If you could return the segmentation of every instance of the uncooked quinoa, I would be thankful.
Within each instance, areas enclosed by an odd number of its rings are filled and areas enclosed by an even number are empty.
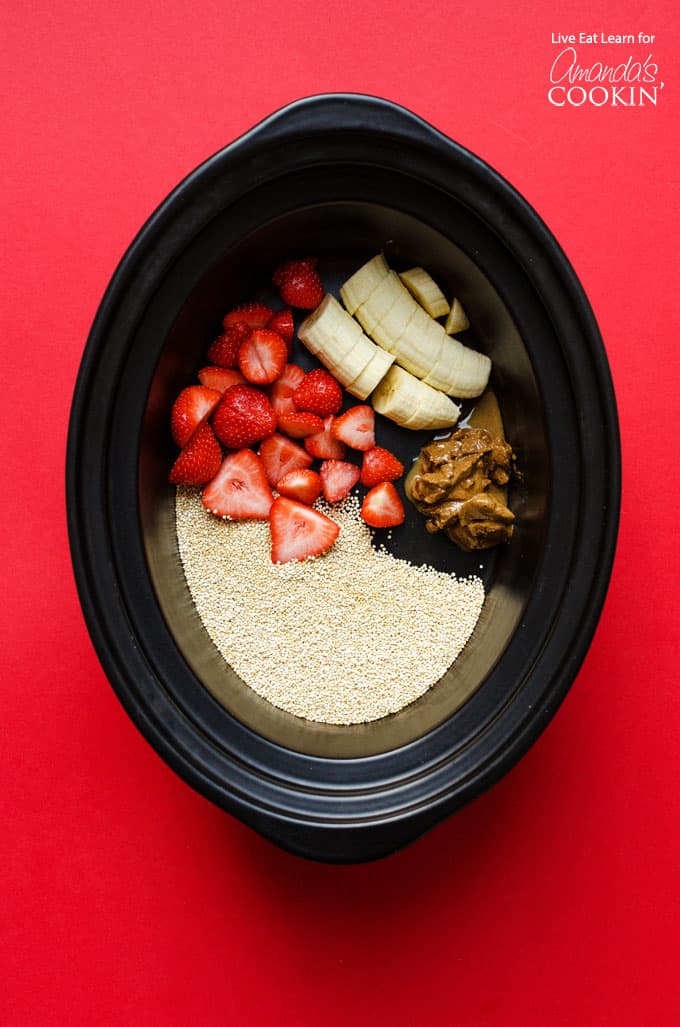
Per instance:
[[[272,564],[268,521],[227,521],[210,516],[202,506],[199,490],[185,487],[177,489],[176,520],[180,555],[193,601],[208,633],[227,662],[248,686],[279,708],[309,720],[346,725],[374,720],[395,712],[417,699],[439,680],[459,654],[474,629],[484,601],[484,587],[479,577],[461,578],[424,566],[415,566],[371,545],[371,531],[359,516],[360,504],[355,494],[330,508],[321,500],[315,505],[341,525],[339,538],[327,554],[301,563]]]

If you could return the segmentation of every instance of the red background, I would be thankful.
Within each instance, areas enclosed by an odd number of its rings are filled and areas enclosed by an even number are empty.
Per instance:
[[[433,0],[394,4],[353,0],[332,9],[316,0],[254,3],[42,3],[6,5],[2,16],[4,253],[0,254],[3,449],[2,760],[3,841],[0,850],[0,1023],[5,1027],[52,1024],[229,1024],[588,1025],[677,1025],[680,1021],[677,960],[680,836],[678,805],[680,726],[676,455],[678,363],[678,43],[680,23],[675,4],[602,3],[594,10],[565,2],[558,17],[539,3],[454,5]],[[125,716],[96,661],[80,612],[70,568],[63,497],[64,450],[72,389],[88,330],[105,286],[131,237],[169,190],[197,164],[274,109],[305,94],[334,90],[370,92],[401,102],[483,157],[513,182],[548,222],[577,270],[600,322],[618,394],[624,461],[624,491],[619,547],[608,599],[591,651],[558,716],[523,761],[491,792],[402,853],[376,864],[350,867],[315,866],[281,852],[195,794],[162,763]],[[546,99],[552,33],[580,31],[656,33],[652,51],[666,83],[657,108],[553,108]],[[659,522],[644,500],[651,486],[667,519]]]

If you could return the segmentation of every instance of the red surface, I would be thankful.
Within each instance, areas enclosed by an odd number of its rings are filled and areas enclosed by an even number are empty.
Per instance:
[[[53,1024],[298,1024],[519,1025],[677,1025],[680,1021],[677,956],[680,907],[678,546],[674,494],[662,500],[668,521],[660,531],[642,499],[646,482],[676,487],[679,290],[678,15],[673,1],[601,3],[595,13],[567,1],[557,16],[538,3],[457,5],[421,0],[399,5],[354,0],[331,12],[320,3],[82,4],[58,2],[6,5],[2,17],[3,249],[0,253],[3,441],[2,779],[3,842],[0,851],[0,1023],[5,1027]],[[337,89],[371,92],[402,102],[488,160],[526,195],[561,241],[590,297],[605,340],[619,400],[625,476],[620,542],[609,596],[590,654],[560,713],[525,759],[492,792],[404,852],[379,864],[342,868],[308,864],[280,852],[196,795],[161,762],[127,719],[103,676],[84,627],[70,571],[63,498],[64,447],[72,388],[88,329],[113,267],[141,223],[181,176],[268,112],[304,94]],[[552,108],[546,98],[555,31],[655,32],[652,50],[665,85],[656,108]]]

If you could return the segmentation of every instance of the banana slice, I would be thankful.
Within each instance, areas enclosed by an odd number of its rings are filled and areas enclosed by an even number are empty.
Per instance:
[[[354,315],[361,324],[365,331],[371,334],[375,327],[387,314],[391,308],[400,297],[403,289],[398,275],[393,271],[389,271],[361,305],[355,310]]]
[[[491,368],[491,361],[487,356],[465,346],[453,337],[444,336],[444,344],[437,361],[429,372],[423,378],[424,382],[448,394],[460,398],[472,398],[481,394],[487,386]]]
[[[373,393],[372,402],[375,410],[401,426],[416,430],[423,429],[435,429],[449,427],[456,423],[460,412],[459,407],[445,394],[433,388],[395,364],[387,372]]]
[[[327,294],[316,309],[303,321],[298,331],[298,336],[312,353],[317,356],[323,351],[338,363],[343,355],[347,354],[364,335],[360,326],[346,312],[332,294]]]
[[[384,317],[374,328],[370,334],[377,343],[389,352],[393,351],[394,344],[405,330],[410,321],[417,313],[420,308],[406,288],[401,287],[395,302]]]
[[[392,349],[396,362],[418,378],[424,378],[436,363],[446,338],[443,327],[435,321],[420,307],[416,303],[416,310],[399,336],[392,342]]]
[[[378,346],[373,346],[374,352],[371,360],[354,380],[345,385],[346,390],[356,397],[362,400],[366,399],[369,395],[379,384],[393,364],[394,357]]]
[[[342,385],[346,387],[361,375],[378,353],[383,352],[369,339],[363,333],[361,338],[349,352],[343,355],[339,361],[332,358],[325,360],[321,353],[317,354],[318,358]]]
[[[437,318],[449,313],[450,306],[440,288],[425,269],[421,267],[415,267],[407,271],[400,273],[400,278],[418,302],[432,318]]]
[[[448,335],[452,335],[467,329],[470,323],[460,302],[457,298],[453,298],[449,314],[445,323],[445,330]]]
[[[346,308],[350,314],[354,314],[358,307],[365,301],[380,282],[389,272],[389,267],[382,253],[380,253],[359,268],[343,285],[340,289],[340,296]]]

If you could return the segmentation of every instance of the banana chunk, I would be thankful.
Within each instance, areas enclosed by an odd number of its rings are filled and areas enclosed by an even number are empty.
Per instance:
[[[389,267],[382,253],[380,253],[359,268],[343,285],[340,289],[340,296],[348,312],[353,315],[358,307],[365,301],[380,282],[389,272]]]
[[[450,310],[445,325],[445,330],[448,335],[452,335],[464,331],[469,328],[470,324],[462,305],[458,299],[454,298],[452,301]]]
[[[415,267],[399,274],[401,279],[418,302],[432,318],[437,318],[449,313],[450,306],[442,291],[426,270],[421,267]]]
[[[458,419],[461,410],[451,399],[442,392],[431,387],[402,368],[395,364],[387,371],[373,393],[372,402],[375,410],[401,426],[415,430],[444,428],[452,426]]]
[[[395,303],[400,299],[403,288],[396,272],[390,270],[372,291],[364,302],[355,310],[354,315],[367,333],[371,334],[380,321],[387,315]]]
[[[318,356],[321,351],[325,351],[338,362],[343,356],[349,352],[360,339],[365,337],[360,325],[346,313],[334,296],[327,294],[321,302],[303,322],[299,328],[298,335],[312,353]]]
[[[487,356],[465,346],[459,340],[444,334],[443,344],[437,359],[429,371],[423,377],[424,382],[450,395],[460,398],[472,398],[482,394],[488,383],[491,369],[491,361]]]
[[[379,384],[393,364],[395,358],[380,347],[374,346],[374,352],[372,358],[359,375],[352,381],[345,385],[346,390],[355,397],[364,400]]]

